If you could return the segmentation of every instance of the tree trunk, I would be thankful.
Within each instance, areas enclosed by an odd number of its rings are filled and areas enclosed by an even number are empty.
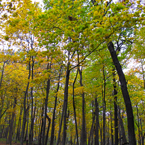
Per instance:
[[[114,139],[113,136],[113,127],[112,123],[113,125],[112,121],[112,117],[111,104],[110,107],[110,113],[111,125],[111,145],[113,145],[114,141],[112,140]]]
[[[41,120],[42,120],[40,132],[39,137],[39,145],[41,145],[42,137],[43,137],[42,134],[44,122],[43,114],[44,112],[44,105],[42,108]]]
[[[26,118],[27,109],[29,108],[26,109],[26,97],[28,92],[29,84],[30,77],[31,71],[30,64],[30,60],[29,62],[29,73],[27,87],[25,93],[24,100],[24,105],[23,103],[24,107],[23,121],[22,129],[21,136],[21,145],[23,145],[23,141],[25,132]]]
[[[70,69],[69,71],[70,63],[68,59],[68,61],[66,75],[65,89],[64,92],[64,108],[63,106],[64,111],[61,112],[64,113],[63,116],[64,120],[63,137],[62,144],[65,145],[66,141],[66,137],[67,123],[67,110],[68,96],[68,89],[69,81]],[[69,55],[68,56],[69,58]]]
[[[59,127],[58,137],[56,145],[59,145],[60,140],[60,136],[62,125],[63,118],[64,112],[64,103],[63,106],[61,118],[60,122]]]
[[[42,145],[45,145],[45,133],[46,123],[47,113],[47,109],[48,99],[50,88],[50,74],[49,77],[47,81],[47,85],[46,94],[45,103],[45,107],[44,114],[45,112],[44,117],[43,124],[42,137],[43,135],[42,141]],[[49,72],[51,68],[51,63],[49,63],[47,67],[47,71],[49,68]]]
[[[94,128],[95,116],[95,112],[93,112],[92,124],[91,127],[90,134],[88,140],[88,145],[91,145],[91,140],[93,137]]]
[[[33,105],[34,104],[33,101],[33,87],[31,87],[31,123],[30,127],[29,140],[29,145],[31,145],[33,141],[33,132],[34,122],[34,118]],[[33,80],[33,74],[34,64],[33,55],[32,57],[32,82]]]
[[[103,137],[102,130],[102,126],[100,126],[100,135],[101,141],[101,145],[103,145]]]
[[[141,134],[140,127],[140,123],[139,119],[140,121],[139,115],[138,106],[136,104],[137,114],[137,118],[138,124],[137,122],[138,131],[139,141],[138,139],[138,144],[141,145]]]
[[[93,138],[93,137],[95,134],[95,122],[94,124],[95,120],[95,115],[94,102],[96,101],[92,101],[92,123],[89,136],[88,139],[88,145],[91,145]]]
[[[124,74],[122,70],[122,68],[117,57],[116,53],[114,49],[114,46],[112,42],[109,42],[108,44],[108,48],[110,52],[112,59],[118,74],[121,85],[121,88],[123,96],[125,103],[127,114],[128,128],[129,144],[130,145],[136,145],[135,131],[134,128],[134,119],[132,107],[131,102],[128,91],[127,86],[126,80]]]
[[[123,136],[120,136],[122,139],[123,144],[127,143],[126,134],[125,136],[125,131],[123,123],[123,121],[120,114],[120,109],[118,105],[118,113],[119,123],[121,130],[121,135]]]
[[[96,120],[95,125],[95,145],[99,145],[99,108],[97,98],[96,96],[95,101],[95,119],[96,117],[95,122]]]
[[[0,121],[2,117],[5,113],[7,111],[8,107],[7,107],[3,113],[2,112],[4,104],[4,98],[2,97],[2,93],[1,96],[1,102],[0,106],[1,104],[0,111]],[[1,78],[0,83],[0,88],[1,88],[3,77],[4,72],[5,62],[4,62],[2,70]]]
[[[23,108],[21,106],[20,111],[20,113],[18,125],[16,137],[16,142],[17,140],[20,141],[20,137],[21,127],[21,117],[22,113],[23,109],[22,111]]]
[[[15,115],[15,111],[13,112],[12,113],[12,118],[10,122],[9,133],[8,143],[11,145],[12,145],[12,141],[13,131],[13,124]],[[15,109],[17,102],[17,100],[15,96],[14,101],[13,109]]]
[[[46,136],[45,145],[47,145],[48,137],[50,127],[51,121],[50,117],[48,115],[46,116],[47,118],[49,123],[48,124],[47,132]]]
[[[77,145],[79,145],[78,134],[77,122],[76,115],[76,110],[74,96],[74,86],[77,78],[78,72],[78,68],[77,71],[76,76],[73,83],[73,109],[74,113],[75,125],[76,135],[77,141]]]
[[[87,144],[86,137],[87,139],[86,132],[86,126],[85,113],[85,100],[84,91],[82,94],[82,124],[81,137],[81,141],[80,145],[86,145]],[[80,76],[80,85],[83,86],[82,79],[82,70],[81,70],[78,68]]]
[[[118,112],[117,109],[118,111],[117,106],[117,92],[116,88],[117,90],[116,86],[115,73],[115,69],[113,69],[113,80],[114,94],[114,117],[115,125],[114,123],[115,133],[115,145],[118,145],[118,123],[117,112]]]
[[[106,93],[105,95],[106,84],[105,73],[104,64],[103,66],[103,70],[102,68],[103,74],[103,86],[102,90],[103,104],[103,145],[105,145],[106,137],[105,139],[106,127],[105,125],[106,121],[106,104],[105,97]]]
[[[4,61],[3,66],[1,77],[0,84],[0,88],[1,88],[3,77],[4,71],[5,63]]]
[[[54,137],[55,123],[55,116],[57,101],[57,94],[59,90],[60,82],[60,78],[62,66],[60,69],[58,80],[57,88],[56,92],[55,101],[53,113],[52,125],[51,130],[51,138],[50,145],[53,145]]]

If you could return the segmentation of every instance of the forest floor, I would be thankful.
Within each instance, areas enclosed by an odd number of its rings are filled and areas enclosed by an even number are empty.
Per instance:
[[[0,141],[0,145],[10,145],[5,143],[7,142],[5,141]],[[20,143],[12,143],[12,145],[20,145]],[[25,143],[22,145],[27,145]]]
[[[7,142],[4,141],[1,141],[0,144],[1,145],[10,145],[5,143]],[[12,145],[20,145],[20,143],[12,143]],[[23,145],[25,145],[24,143]]]

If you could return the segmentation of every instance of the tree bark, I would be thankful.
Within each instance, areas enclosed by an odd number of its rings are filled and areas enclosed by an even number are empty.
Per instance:
[[[33,133],[34,121],[34,117],[33,104],[34,104],[33,99],[33,87],[31,87],[31,123],[30,127],[29,140],[29,145],[31,145],[33,141]],[[34,64],[33,55],[32,57],[32,82],[33,80],[33,74]]]
[[[117,92],[116,88],[117,90],[116,85],[115,73],[115,69],[113,69],[113,80],[114,94],[114,117],[115,125],[114,123],[115,133],[115,145],[118,145],[118,123],[117,112],[118,112],[117,109],[118,111],[117,106]]]
[[[11,145],[12,145],[12,141],[13,131],[13,126],[15,114],[15,110],[13,113],[12,111],[12,118],[10,122],[9,133],[8,143]],[[13,109],[15,109],[17,102],[17,100],[15,96],[14,101]]]
[[[120,136],[122,139],[123,144],[127,143],[126,134],[125,136],[125,131],[123,123],[123,121],[120,114],[120,109],[118,105],[118,113],[119,123],[121,130],[121,135],[123,136]]]
[[[20,111],[20,113],[18,125],[16,137],[16,142],[17,140],[20,141],[20,137],[21,127],[21,117],[22,113],[23,109],[22,111],[23,108],[21,106]]]
[[[50,145],[53,145],[54,137],[55,123],[55,116],[57,101],[57,94],[59,90],[60,81],[61,69],[60,70],[58,80],[57,88],[56,92],[55,101],[53,112],[52,126],[51,129],[51,136]],[[61,68],[62,68],[62,67],[61,66]]]
[[[47,132],[46,136],[45,145],[47,145],[48,137],[49,130],[50,128],[51,120],[49,116],[47,114],[46,118],[47,118],[49,123],[48,124]]]
[[[45,102],[45,108],[44,112],[45,114],[44,115],[43,126],[42,137],[43,135],[42,141],[42,145],[45,145],[45,133],[46,123],[47,113],[47,109],[48,99],[50,88],[50,74],[49,77],[47,81],[46,95]],[[49,72],[51,68],[51,62],[50,62],[47,67],[47,71],[49,68]]]
[[[106,93],[105,95],[106,84],[105,73],[104,64],[103,66],[103,70],[102,68],[103,74],[103,83],[102,94],[103,100],[102,98],[103,102],[103,145],[105,145],[106,137],[105,139],[106,129],[106,125],[105,127],[106,123],[106,102],[105,97]]]
[[[95,119],[96,117],[95,122],[95,145],[99,145],[99,110],[97,98],[96,96],[95,101]]]
[[[21,140],[20,144],[23,145],[23,141],[25,132],[26,118],[27,109],[29,108],[26,109],[26,98],[28,91],[29,86],[29,82],[31,71],[30,64],[30,60],[29,62],[29,73],[27,87],[25,92],[24,101],[24,108],[23,121],[22,129],[21,136]]]
[[[78,72],[78,68],[77,71],[76,76],[73,83],[73,109],[74,113],[75,125],[76,135],[77,141],[77,145],[79,145],[78,134],[77,122],[76,115],[76,109],[74,95],[75,97],[74,92],[74,86],[77,78]]]
[[[62,144],[65,145],[66,143],[66,137],[67,123],[67,110],[68,96],[68,90],[69,80],[70,72],[69,68],[70,64],[69,60],[68,61],[66,75],[65,87],[64,94],[64,108],[63,106],[64,111],[61,112],[64,113],[63,116],[64,121],[63,119],[64,126],[62,127],[64,127],[63,130],[63,137]],[[69,54],[68,57],[69,58]]]
[[[91,145],[91,141],[93,137],[94,127],[95,129],[94,125],[95,126],[94,124],[95,120],[95,112],[91,113],[93,114],[92,123],[89,137],[88,138],[88,145]]]
[[[113,140],[115,139],[113,138],[113,125],[112,124],[114,124],[112,123],[112,111],[111,111],[111,107],[110,107],[110,119],[111,119],[111,145],[113,145],[114,141]],[[111,106],[111,105],[110,105]]]
[[[115,51],[114,46],[112,42],[109,42],[108,45],[108,49],[110,53],[114,64],[118,74],[121,85],[121,88],[123,96],[125,103],[127,114],[128,128],[129,144],[130,145],[136,145],[135,131],[134,128],[134,119],[132,107],[131,102],[128,91],[127,86],[126,80],[124,74],[122,70],[122,68],[120,64]]]
[[[85,113],[85,100],[84,91],[82,94],[82,124],[81,137],[81,143],[79,144],[84,145],[88,144],[87,143],[86,137],[87,139],[86,130],[86,126]],[[81,70],[78,68],[80,76],[80,85],[83,86],[82,79],[82,70]]]
[[[43,114],[44,112],[44,105],[42,108],[41,121],[42,121],[41,126],[39,137],[39,145],[41,145],[42,138],[42,134],[44,122]]]
[[[3,67],[1,77],[0,84],[0,88],[1,88],[3,77],[5,64],[5,62],[4,60]]]

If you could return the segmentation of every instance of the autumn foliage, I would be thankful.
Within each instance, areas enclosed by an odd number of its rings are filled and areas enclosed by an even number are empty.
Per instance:
[[[0,52],[0,68],[1,72],[0,77],[0,140],[5,140],[7,144],[17,143],[30,145],[34,144],[43,145],[100,145],[121,145],[125,144],[134,145],[144,145],[145,131],[145,73],[145,28],[144,24],[145,8],[141,1],[131,1],[127,0],[115,2],[111,0],[93,0],[89,1],[81,0],[44,0],[44,8],[39,7],[39,3],[34,3],[29,0],[13,0],[11,1],[0,1]]]

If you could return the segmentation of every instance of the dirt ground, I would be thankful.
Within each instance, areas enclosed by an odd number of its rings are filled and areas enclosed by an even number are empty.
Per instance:
[[[4,141],[1,141],[0,144],[1,145],[10,145],[5,143],[7,142]],[[12,143],[12,145],[20,145],[20,143]],[[25,144],[24,143],[24,145],[25,145]]]

